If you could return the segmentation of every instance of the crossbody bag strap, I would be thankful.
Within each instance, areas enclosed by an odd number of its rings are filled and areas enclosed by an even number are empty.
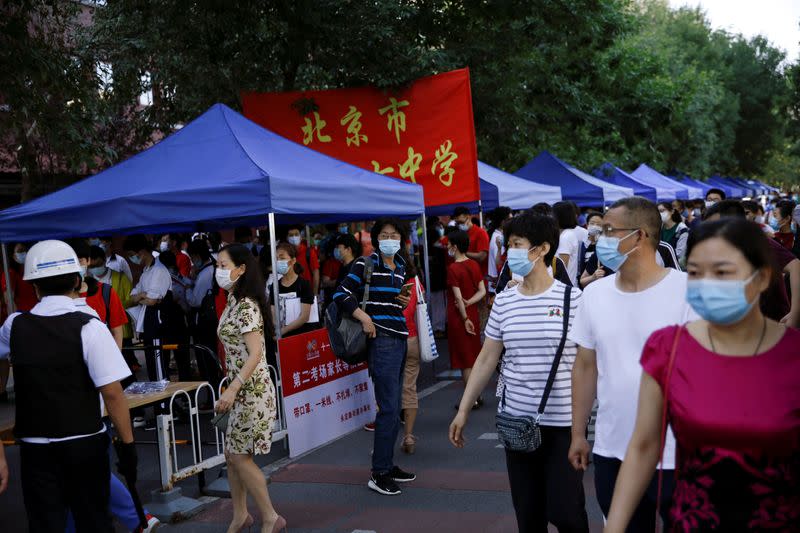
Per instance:
[[[567,285],[564,290],[563,314],[563,328],[561,337],[548,378],[537,413],[540,417],[545,409],[550,393],[552,389],[564,348],[566,343],[569,321],[569,316],[571,300],[571,291],[572,287]]]
[[[365,280],[365,285],[362,303],[361,304],[361,309],[366,312],[366,307],[369,297],[369,292],[372,274],[373,273],[374,263],[370,257],[365,259],[365,268],[364,272]]]

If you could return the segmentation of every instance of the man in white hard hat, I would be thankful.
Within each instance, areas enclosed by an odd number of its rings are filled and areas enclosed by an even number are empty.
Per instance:
[[[25,261],[24,279],[34,285],[39,302],[29,313],[15,313],[0,327],[0,359],[9,358],[14,368],[16,399],[15,437],[21,441],[21,480],[29,530],[33,532],[65,531],[67,511],[71,511],[78,531],[112,532],[113,528],[108,508],[109,490],[108,435],[101,419],[104,403],[120,437],[117,448],[119,470],[126,478],[135,480],[137,460],[128,407],[120,383],[130,372],[111,334],[103,323],[79,310],[70,296],[82,281],[79,261],[71,247],[60,241],[49,240],[37,243],[29,251]]]

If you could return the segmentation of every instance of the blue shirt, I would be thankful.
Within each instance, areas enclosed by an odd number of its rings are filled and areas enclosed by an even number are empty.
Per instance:
[[[398,255],[394,256],[395,268],[394,272],[387,266],[378,251],[367,258],[361,257],[353,262],[349,273],[340,284],[333,296],[334,301],[346,312],[352,314],[360,305],[364,290],[364,273],[366,261],[371,260],[374,265],[370,284],[369,295],[365,311],[371,318],[377,328],[387,334],[394,336],[407,336],[408,332],[402,306],[396,299],[405,281],[405,261]]]

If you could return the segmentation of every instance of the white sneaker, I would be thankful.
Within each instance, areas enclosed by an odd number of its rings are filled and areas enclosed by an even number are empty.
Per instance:
[[[149,514],[146,515],[147,522],[147,526],[145,529],[137,528],[136,533],[151,533],[157,529],[162,523],[155,517]]]
[[[132,424],[134,428],[140,428],[145,426],[146,424],[144,417],[134,417]]]

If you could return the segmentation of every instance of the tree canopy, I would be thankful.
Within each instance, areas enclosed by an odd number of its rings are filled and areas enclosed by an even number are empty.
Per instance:
[[[3,90],[4,147],[40,183],[56,172],[79,176],[128,156],[218,102],[240,109],[239,94],[244,90],[268,91],[373,85],[386,88],[399,87],[419,77],[466,66],[470,68],[478,149],[481,159],[512,171],[545,148],[578,166],[589,170],[608,160],[626,169],[644,162],[665,173],[681,172],[701,179],[714,173],[764,179],[773,183],[800,183],[800,66],[761,35],[750,39],[713,28],[700,9],[670,9],[665,0],[469,0],[461,3],[444,0],[269,0],[262,2],[201,2],[182,0],[108,0],[79,25],[77,3],[29,0],[9,9],[1,24],[6,46],[0,48],[0,67],[13,74]],[[152,94],[152,105],[132,107],[142,93]],[[24,31],[32,23],[46,20],[43,31]],[[43,152],[53,155],[49,164],[40,157]]]

